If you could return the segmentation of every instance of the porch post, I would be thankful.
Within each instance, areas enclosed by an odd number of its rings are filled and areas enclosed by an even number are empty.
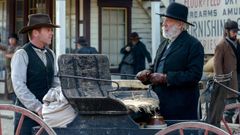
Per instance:
[[[160,16],[157,14],[155,13],[160,13],[160,1],[158,2],[154,1],[156,2],[151,2],[151,10],[152,8],[151,12],[152,20],[151,18],[152,26],[152,57],[154,60],[159,44],[160,46],[160,36],[161,38],[160,33],[161,35],[160,30],[161,30],[160,25]]]
[[[66,1],[64,0],[56,0],[56,24],[61,26],[59,27],[61,28],[57,28],[56,31],[56,57],[57,59],[59,55],[64,54],[65,54],[66,47],[65,43],[66,45],[66,31],[65,27],[66,21],[65,23],[66,14],[65,16],[66,12]]]

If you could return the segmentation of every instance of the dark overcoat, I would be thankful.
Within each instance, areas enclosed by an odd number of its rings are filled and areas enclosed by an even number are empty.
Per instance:
[[[134,58],[134,61],[132,65],[133,65],[134,70],[134,74],[136,74],[140,71],[144,70],[145,68],[145,59],[146,57],[149,64],[150,62],[151,64],[152,60],[151,56],[146,47],[140,40],[136,45],[133,45],[130,43],[126,46],[121,49],[120,53],[124,54],[123,58],[120,64],[119,68],[119,70],[124,63],[123,62],[123,61],[126,56],[130,53],[132,53]],[[128,52],[124,49],[129,46],[130,48],[131,46],[131,50],[132,51]]]
[[[183,31],[171,44],[171,49],[167,56],[166,55],[163,71],[163,73],[167,74],[167,84],[163,85],[152,85],[153,89],[157,94],[159,98],[160,102],[160,112],[162,116],[166,119],[170,119],[177,120],[175,119],[184,120],[197,119],[197,110],[199,94],[198,82],[200,81],[202,74],[203,70],[204,56],[204,50],[202,44],[195,38],[187,33],[187,31]],[[168,44],[169,40],[164,40],[159,47],[157,51],[156,57],[153,65],[151,68],[152,72],[157,72],[158,64],[164,49]]]
[[[97,48],[91,47],[85,46],[87,47],[82,47],[81,49],[77,50],[77,53],[82,54],[97,54],[98,53],[96,49]]]

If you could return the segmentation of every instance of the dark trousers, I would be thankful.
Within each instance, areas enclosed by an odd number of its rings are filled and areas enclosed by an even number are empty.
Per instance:
[[[131,65],[123,63],[121,66],[120,71],[121,74],[127,74],[134,75],[134,67]],[[131,76],[123,76],[125,75],[121,76],[121,79],[130,79],[131,80],[135,78]]]
[[[214,125],[218,127],[220,127],[220,123],[222,119],[225,106],[225,100],[227,96],[228,91],[223,87],[215,83],[214,82],[213,90],[211,94],[211,99],[209,107],[209,110],[207,112],[207,123]],[[223,82],[222,84],[227,85],[225,86],[229,86],[229,82]]]
[[[38,124],[33,120],[27,117],[25,117],[21,128],[20,131],[20,135],[32,135],[32,127],[39,126],[39,124]],[[15,113],[14,122],[14,134],[16,133],[17,127],[18,125],[22,114],[18,113]],[[19,101],[17,98],[16,103],[16,105],[22,107],[26,108],[19,102]]]

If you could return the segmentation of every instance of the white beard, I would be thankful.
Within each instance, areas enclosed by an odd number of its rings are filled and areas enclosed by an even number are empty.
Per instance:
[[[168,29],[168,31],[165,30],[165,27],[162,27],[163,37],[164,37],[171,40],[175,39],[181,32],[181,30],[176,27],[178,26],[174,25]]]

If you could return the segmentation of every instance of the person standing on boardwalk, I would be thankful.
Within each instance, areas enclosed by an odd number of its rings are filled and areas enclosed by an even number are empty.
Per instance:
[[[217,45],[215,49],[214,58],[214,74],[218,76],[220,75],[232,73],[232,76],[230,81],[226,82],[221,82],[225,85],[237,91],[239,91],[240,79],[240,43],[237,37],[239,29],[238,27],[238,23],[235,21],[228,19],[226,23],[224,25],[224,32],[223,37],[219,43]],[[238,95],[229,91],[222,87],[218,87],[216,86],[212,94],[212,101],[210,104],[210,109],[208,117],[208,121],[209,123],[214,125],[220,127],[220,123],[222,119],[223,114],[227,122],[232,122],[232,116],[234,115],[235,111],[231,110],[227,111],[224,112],[224,109],[225,105],[238,102]]]
[[[27,25],[20,30],[19,33],[28,33],[29,42],[25,44],[22,48],[16,51],[12,59],[11,66],[12,70],[12,74],[11,76],[13,84],[14,91],[17,97],[15,104],[22,107],[26,108],[31,111],[37,114],[41,117],[42,115],[42,100],[44,96],[50,88],[59,86],[60,84],[59,78],[54,77],[57,73],[55,55],[52,50],[47,47],[51,44],[53,33],[53,28],[61,27],[52,23],[48,14],[32,14],[28,16],[29,21]],[[36,122],[29,118],[25,118],[21,130],[21,135],[31,135],[32,127],[39,125]],[[20,119],[21,115],[15,112],[14,124],[16,132],[17,125]]]
[[[188,8],[184,5],[174,2],[169,5],[166,11],[166,14],[160,14],[160,16],[164,17],[162,28],[163,35],[166,39],[162,41],[157,51],[153,66],[149,69],[143,70],[137,74],[137,78],[144,84],[151,84],[152,88],[158,96],[160,101],[160,108],[159,112],[165,119],[170,120],[198,120],[198,115],[197,110],[199,95],[199,90],[198,83],[201,78],[203,70],[204,56],[204,50],[202,45],[199,40],[189,34],[187,31],[188,26],[194,24],[187,22]]]
[[[152,60],[151,56],[146,47],[144,43],[140,41],[141,37],[140,38],[137,32],[134,32],[130,34],[130,42],[120,50],[120,53],[124,55],[121,62],[119,66],[119,70],[121,74],[128,74],[135,75],[140,71],[144,69],[145,69],[146,62],[145,59],[146,57],[149,64],[150,65],[152,61]],[[123,76],[120,77],[123,79],[133,79],[133,77]]]

